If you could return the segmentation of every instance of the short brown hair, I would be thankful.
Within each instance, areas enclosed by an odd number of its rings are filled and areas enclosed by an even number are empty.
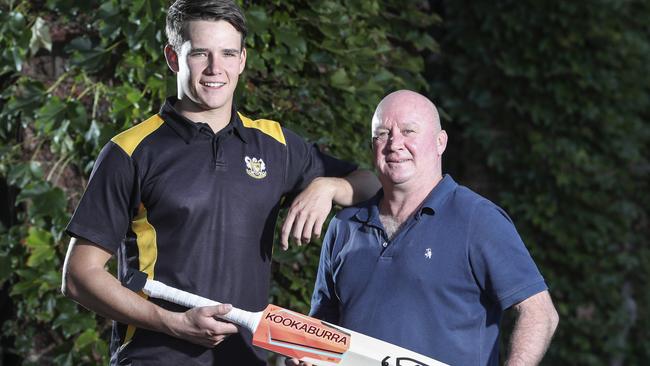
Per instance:
[[[247,33],[244,14],[239,6],[232,1],[228,0],[177,0],[169,7],[166,19],[166,31],[168,42],[174,49],[178,51],[183,43],[187,40],[186,30],[186,26],[189,21],[196,20],[208,20],[215,21],[222,20],[226,21],[234,27],[241,35],[241,47],[243,50]]]

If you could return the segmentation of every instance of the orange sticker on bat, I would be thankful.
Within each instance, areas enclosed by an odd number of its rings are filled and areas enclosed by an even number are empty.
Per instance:
[[[337,364],[350,346],[350,334],[341,331],[319,320],[270,304],[265,310],[260,322],[253,336],[253,345],[290,357],[299,359],[306,357],[317,359]]]

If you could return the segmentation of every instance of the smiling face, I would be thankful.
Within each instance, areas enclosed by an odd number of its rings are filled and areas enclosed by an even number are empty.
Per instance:
[[[179,109],[197,112],[220,110],[230,110],[239,75],[244,70],[246,59],[246,50],[241,48],[241,34],[227,21],[194,20],[187,23],[185,28],[187,40],[181,45],[180,50],[175,50],[170,46],[165,47],[165,54],[170,68],[177,73],[178,97],[181,101]]]
[[[406,91],[400,91],[391,94],[382,100],[374,114],[372,124],[374,162],[379,174],[381,182],[385,189],[397,188],[407,190],[429,188],[436,184],[442,176],[441,165],[441,157],[446,147],[447,137],[445,131],[441,130],[437,112],[434,106],[428,99],[417,93]]]

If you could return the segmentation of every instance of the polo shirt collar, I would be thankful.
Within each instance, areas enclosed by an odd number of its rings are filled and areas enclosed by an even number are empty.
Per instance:
[[[449,174],[445,174],[442,179],[432,190],[428,195],[423,202],[419,211],[416,215],[420,216],[425,209],[431,210],[432,213],[439,211],[449,195],[451,193],[456,189],[458,185]]]
[[[384,194],[383,189],[380,189],[375,196],[361,204],[358,210],[355,215],[355,217],[358,221],[369,225],[379,227],[383,227],[379,218],[379,203]]]
[[[419,219],[422,214],[427,212],[433,214],[441,208],[449,195],[456,189],[458,185],[449,174],[445,174],[442,179],[432,190],[425,199],[420,207],[415,214],[415,218]],[[381,188],[375,196],[361,205],[355,215],[355,218],[360,222],[373,226],[382,227],[379,215],[379,203],[384,194]]]
[[[172,95],[166,99],[160,110],[159,114],[164,121],[187,143],[188,143],[199,134],[200,130],[206,128],[210,129],[205,122],[195,122],[183,116],[174,106],[178,99]],[[233,103],[230,122],[223,130],[219,131],[219,133],[233,129],[235,133],[243,142],[247,142],[247,132],[236,110],[235,104]]]

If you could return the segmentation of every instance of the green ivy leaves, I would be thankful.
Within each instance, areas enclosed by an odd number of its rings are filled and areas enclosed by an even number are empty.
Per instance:
[[[462,143],[446,162],[464,174],[463,180],[481,187],[509,212],[548,282],[561,316],[560,327],[547,358],[549,364],[603,365],[608,363],[641,364],[648,360],[648,312],[637,310],[648,306],[647,278],[650,271],[645,261],[649,258],[647,217],[649,170],[634,168],[648,165],[650,133],[647,127],[649,94],[647,73],[650,56],[647,23],[650,19],[650,6],[644,1],[619,1],[590,3],[564,2],[555,4],[532,1],[501,1],[493,2],[445,1],[446,11],[443,46],[446,60],[435,65],[441,78],[432,80],[432,89],[451,118],[446,124]],[[467,167],[467,161],[477,162],[478,168]]]
[[[60,269],[68,241],[63,231],[100,149],[113,135],[155,114],[165,97],[176,94],[175,76],[167,68],[162,51],[166,40],[164,32],[167,0],[95,1],[48,0],[40,2],[18,1],[0,4],[0,175],[16,193],[11,198],[13,226],[0,228],[0,283],[9,282],[16,313],[4,326],[3,334],[15,334],[15,351],[29,364],[95,365],[107,363],[108,322],[87,311],[80,311],[75,303],[60,295]],[[440,19],[426,8],[426,1],[406,2],[394,0],[332,1],[297,0],[293,1],[246,1],[245,8],[251,35],[247,38],[248,61],[237,92],[238,107],[253,118],[272,118],[319,143],[331,153],[368,166],[367,124],[378,101],[385,93],[399,87],[421,89],[427,86],[421,74],[424,66],[422,54],[438,49],[427,29]],[[306,311],[318,257],[317,245],[305,251],[294,248],[278,257],[273,293],[274,302]]]

